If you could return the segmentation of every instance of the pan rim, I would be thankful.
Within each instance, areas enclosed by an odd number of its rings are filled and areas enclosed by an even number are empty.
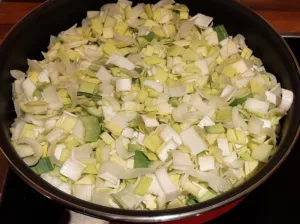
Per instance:
[[[267,165],[252,178],[244,184],[228,192],[206,202],[191,206],[187,206],[182,208],[153,211],[145,211],[125,210],[110,208],[83,201],[72,196],[67,195],[47,183],[37,176],[28,168],[24,171],[24,167],[19,168],[22,165],[16,165],[13,159],[14,159],[13,152],[9,155],[8,150],[12,150],[8,139],[1,139],[1,145],[5,145],[5,149],[0,149],[16,173],[27,183],[42,194],[66,206],[78,211],[78,212],[110,220],[118,220],[134,222],[155,222],[176,220],[186,218],[203,214],[207,212],[223,206],[240,198],[256,188],[268,178],[283,162],[291,151],[299,135],[300,130],[298,121],[298,128],[293,140],[284,154],[274,166]],[[39,6],[27,15],[19,22],[15,26],[6,36],[0,48],[1,50],[12,32],[18,27],[27,22],[33,15],[54,4],[63,4],[58,1],[47,1]],[[229,4],[233,4],[237,7],[244,8],[243,10],[247,10],[255,16],[260,17],[262,22],[264,22],[281,41],[285,46],[299,71],[299,66],[291,50],[287,44],[275,30],[263,19],[249,8],[248,9],[237,2],[233,1]],[[0,125],[0,135],[5,136],[3,123]],[[23,162],[23,166],[27,166]]]

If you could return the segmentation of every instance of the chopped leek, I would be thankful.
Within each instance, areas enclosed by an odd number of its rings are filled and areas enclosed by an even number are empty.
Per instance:
[[[134,161],[134,167],[137,168],[147,168],[151,162],[144,153],[138,150],[136,152],[135,150]]]
[[[213,18],[200,13],[192,17],[187,6],[176,3],[172,0],[162,0],[155,4],[134,4],[126,0],[120,0],[116,3],[104,5],[99,11],[89,11],[81,26],[75,25],[52,38],[42,61],[28,60],[28,71],[12,70],[14,106],[17,116],[10,129],[12,144],[20,158],[39,176],[62,191],[84,200],[110,207],[143,210],[174,208],[201,203],[233,188],[253,175],[263,163],[267,162],[276,151],[276,143],[280,120],[293,105],[294,95],[290,90],[284,89],[273,74],[267,72],[262,62],[248,46],[242,34],[231,38],[223,25],[213,26]]]
[[[198,203],[198,201],[196,197],[192,195],[191,194],[188,198],[187,203],[186,201],[186,205],[193,205]]]
[[[149,188],[152,182],[152,178],[145,176],[143,176],[140,180],[134,192],[139,195],[143,196],[147,194]]]
[[[219,124],[208,126],[204,126],[204,128],[206,131],[207,132],[213,134],[218,134],[225,133],[225,130],[222,124],[221,123],[217,123]]]
[[[152,32],[151,32],[145,36],[143,37],[149,42],[151,42],[155,37],[156,39],[156,35]]]
[[[81,119],[85,128],[85,134],[84,138],[86,142],[93,142],[99,139],[100,131],[101,133],[99,121],[97,117],[91,116],[83,116],[79,119]]]
[[[95,99],[100,99],[103,98],[99,95],[89,93],[85,92],[77,92],[77,96],[84,96],[88,98]]]
[[[35,166],[31,167],[33,171],[39,175],[52,171],[54,168],[49,158],[50,157],[44,157],[46,158],[41,158]]]
[[[250,93],[249,95],[241,98],[236,99],[230,103],[230,106],[234,107],[235,106],[243,104],[248,98],[252,96]]]
[[[142,151],[143,147],[141,145],[135,144],[128,144],[128,150],[129,152],[133,152],[138,151],[136,150]]]
[[[220,25],[213,28],[217,33],[219,42],[220,41],[221,41],[228,37],[229,36],[224,26],[225,25]]]

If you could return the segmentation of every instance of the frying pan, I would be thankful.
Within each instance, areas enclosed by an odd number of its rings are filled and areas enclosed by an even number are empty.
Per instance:
[[[180,208],[157,211],[139,211],[115,209],[94,204],[81,200],[66,194],[52,186],[33,173],[18,156],[10,143],[9,128],[15,116],[12,100],[12,79],[9,71],[12,69],[27,70],[27,58],[36,59],[42,59],[41,51],[46,51],[50,35],[56,35],[60,32],[67,29],[76,23],[80,23],[82,19],[86,17],[86,10],[99,10],[101,6],[113,0],[51,0],[41,5],[19,22],[7,36],[0,48],[0,143],[4,154],[11,166],[23,180],[42,194],[76,211],[107,220],[143,223],[171,221],[201,215],[232,202],[244,196],[264,182],[281,164],[290,152],[297,138],[300,120],[300,103],[298,99],[300,95],[300,81],[297,63],[286,43],[272,27],[255,13],[234,1],[228,0],[203,0],[199,1],[191,0],[180,0],[176,2],[186,4],[190,9],[192,15],[199,12],[214,17],[214,25],[224,24],[229,34],[233,36],[239,33],[245,36],[248,46],[253,49],[255,55],[261,58],[267,70],[275,75],[283,87],[293,91],[295,95],[294,103],[281,124],[282,128],[279,141],[278,151],[261,170],[243,184],[222,195],[199,204]],[[155,3],[156,1],[142,0],[148,3]]]

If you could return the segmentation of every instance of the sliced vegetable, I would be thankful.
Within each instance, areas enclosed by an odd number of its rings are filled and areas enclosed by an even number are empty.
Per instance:
[[[204,126],[204,128],[206,131],[207,132],[213,134],[218,134],[225,133],[225,130],[222,124],[221,123],[217,123],[219,124],[208,126]]]
[[[229,36],[224,26],[225,25],[220,25],[213,28],[217,33],[219,42],[220,41],[221,41],[225,39]]]
[[[134,192],[134,193],[139,195],[142,196],[146,195],[152,182],[152,178],[145,176],[143,176],[140,180]]]
[[[85,133],[84,140],[87,142],[92,142],[96,141],[99,137],[101,131],[100,128],[99,120],[97,117],[91,116],[84,116],[80,117],[81,120],[82,121],[85,128]]]
[[[134,159],[134,167],[137,168],[145,168],[149,167],[149,166],[151,162],[144,153],[138,150],[136,152],[135,150]]]
[[[166,202],[171,201],[176,198],[177,198],[178,193],[179,189],[178,186],[177,186],[174,184],[173,183],[169,177],[165,168],[159,168],[155,173],[158,181],[165,194],[165,198]]]
[[[102,97],[100,95],[88,93],[86,92],[77,92],[77,96],[84,96],[88,98],[97,99],[102,99]]]
[[[46,158],[41,158],[35,166],[31,167],[33,171],[39,175],[52,171],[54,168],[49,158],[50,157],[44,157]]]
[[[46,181],[59,189],[80,199],[115,208],[145,210],[175,208],[203,202],[232,189],[251,177],[275,153],[280,121],[292,106],[294,95],[290,90],[284,89],[273,74],[267,72],[262,62],[247,45],[245,37],[239,34],[232,38],[223,25],[213,26],[213,18],[200,13],[190,16],[188,7],[170,0],[162,0],[154,4],[134,4],[126,0],[120,0],[116,3],[103,5],[99,11],[89,11],[81,26],[75,25],[55,37],[51,36],[48,50],[41,61],[29,60],[27,72],[11,70],[11,75],[14,79],[12,93],[17,117],[10,128],[12,145],[21,159]]]
[[[195,155],[207,149],[207,146],[205,142],[202,138],[202,137],[198,135],[198,134],[193,127],[191,127],[180,133],[180,136],[184,144],[188,146],[191,150],[191,154],[194,155]]]

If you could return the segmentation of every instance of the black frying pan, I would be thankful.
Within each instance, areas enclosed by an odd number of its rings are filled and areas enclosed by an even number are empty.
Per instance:
[[[10,143],[9,128],[15,116],[12,102],[11,87],[12,79],[9,72],[12,69],[27,70],[26,58],[42,59],[41,51],[45,51],[48,44],[50,35],[56,35],[61,31],[65,30],[75,23],[80,23],[82,19],[86,17],[86,10],[98,10],[104,4],[109,3],[113,0],[53,0],[45,3],[28,15],[16,25],[6,38],[0,48],[0,143],[4,154],[10,163],[12,168],[18,173],[20,177],[36,190],[48,197],[59,202],[72,209],[82,213],[86,213],[103,219],[133,222],[152,222],[176,220],[203,214],[234,201],[256,188],[274,172],[288,155],[297,138],[300,120],[300,102],[298,98],[300,94],[300,82],[297,64],[290,50],[285,42],[275,30],[261,18],[250,10],[231,0],[178,0],[178,2],[186,4],[191,10],[191,15],[200,12],[214,17],[214,25],[224,24],[229,34],[233,36],[239,33],[245,36],[249,47],[254,50],[254,54],[261,58],[267,70],[276,75],[283,87],[293,91],[295,95],[294,103],[285,118],[283,119],[278,151],[262,169],[248,181],[236,188],[211,200],[195,205],[181,208],[158,211],[143,211],[123,210],[105,207],[87,202],[68,195],[53,187],[32,172],[18,156]],[[157,2],[144,0],[142,2]]]

